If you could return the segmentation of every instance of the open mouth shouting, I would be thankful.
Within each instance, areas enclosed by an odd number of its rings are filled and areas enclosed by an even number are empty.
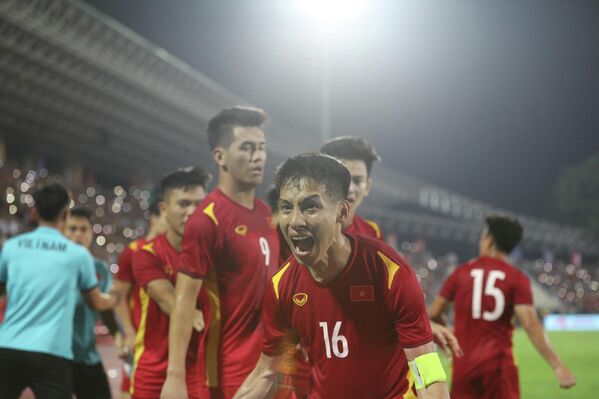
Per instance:
[[[290,239],[292,243],[292,248],[296,255],[301,256],[305,256],[309,254],[314,247],[315,242],[313,237],[309,235],[297,235],[295,236],[291,236]]]

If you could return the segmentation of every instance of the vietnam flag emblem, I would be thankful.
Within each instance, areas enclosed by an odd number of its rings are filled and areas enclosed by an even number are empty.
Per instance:
[[[352,302],[358,302],[367,301],[369,302],[374,301],[374,287],[371,285],[360,285],[356,286],[350,286],[350,296]]]

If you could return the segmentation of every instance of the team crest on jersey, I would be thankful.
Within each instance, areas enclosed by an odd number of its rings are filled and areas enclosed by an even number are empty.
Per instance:
[[[172,276],[174,272],[174,270],[173,266],[169,264],[164,267],[164,271],[168,276]]]
[[[247,233],[248,229],[246,225],[239,225],[235,227],[235,233],[241,236],[245,236]]]
[[[298,293],[293,295],[293,302],[297,305],[301,307],[305,305],[306,304],[308,299],[308,295],[305,293]]]

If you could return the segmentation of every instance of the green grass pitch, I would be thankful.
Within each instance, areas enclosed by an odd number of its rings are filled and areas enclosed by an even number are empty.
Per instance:
[[[577,385],[569,390],[563,390],[559,388],[551,369],[536,351],[523,330],[517,329],[514,335],[514,342],[519,370],[521,394],[521,399],[556,399],[567,398],[586,399],[599,398],[599,332],[550,332],[549,337],[558,354],[570,369],[575,373],[577,380]],[[450,373],[449,362],[441,355],[449,375]]]

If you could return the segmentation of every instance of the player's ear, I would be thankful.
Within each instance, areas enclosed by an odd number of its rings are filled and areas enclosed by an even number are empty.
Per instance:
[[[212,151],[213,158],[217,165],[225,171],[227,171],[227,168],[225,160],[225,152],[223,147],[217,146],[219,147],[214,148]]]
[[[340,204],[340,207],[338,212],[337,221],[338,222],[343,224],[343,223],[349,215],[351,206],[349,202],[347,200],[343,200]]]

